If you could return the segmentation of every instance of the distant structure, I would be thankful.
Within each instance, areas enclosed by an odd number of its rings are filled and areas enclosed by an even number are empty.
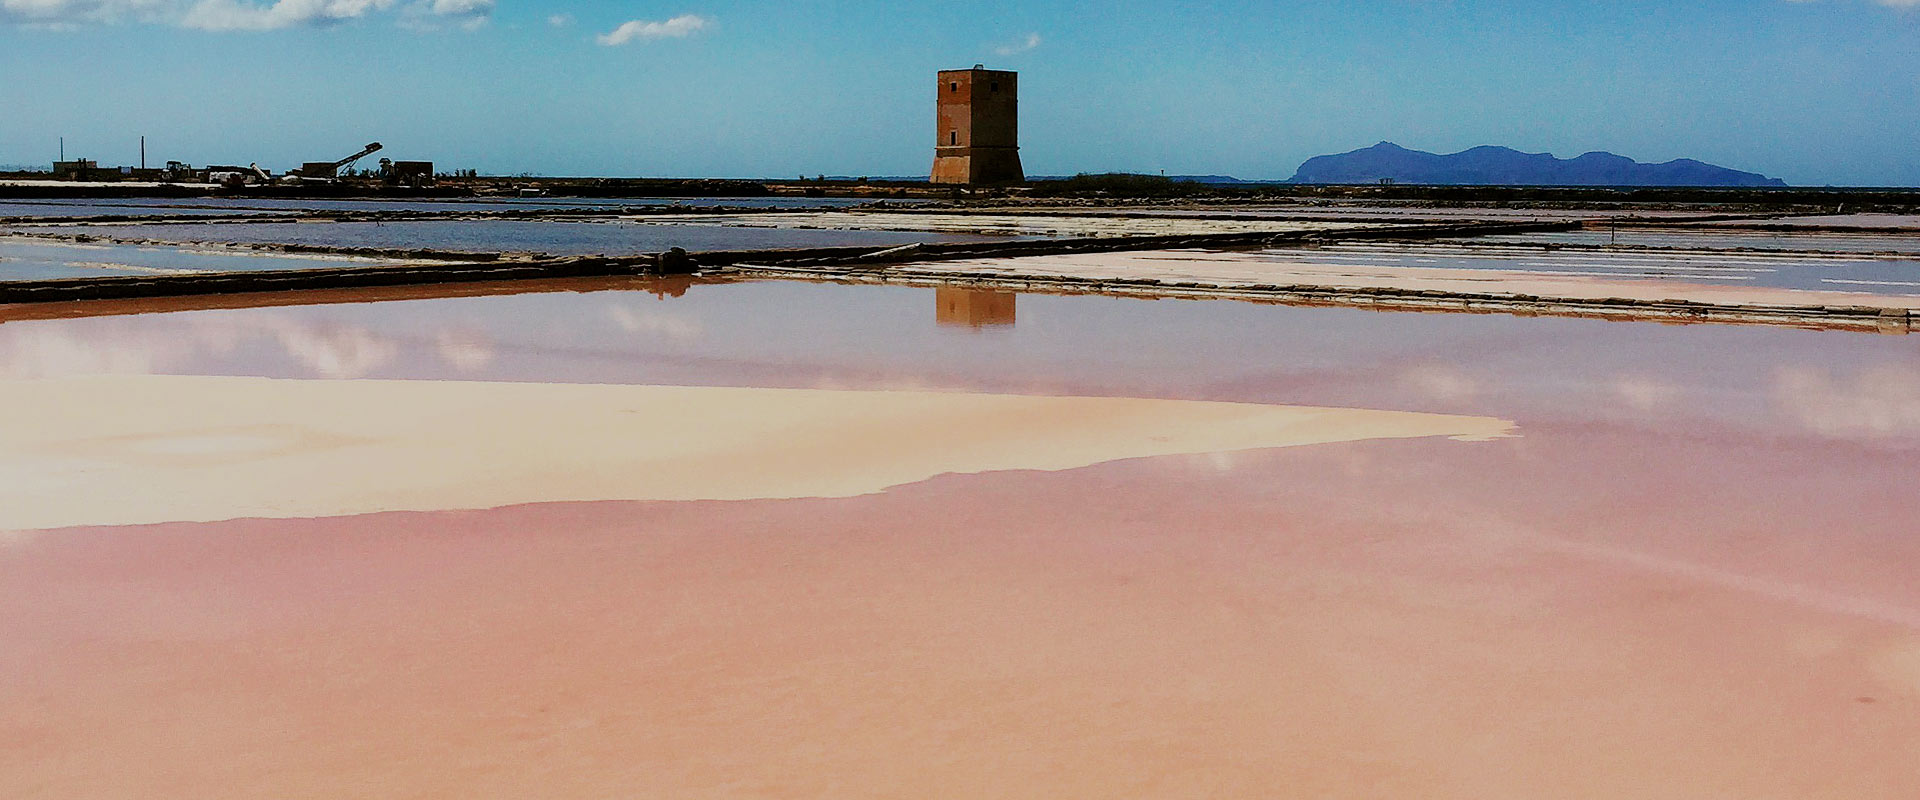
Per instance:
[[[344,167],[350,174],[352,165],[362,158],[384,148],[379,142],[372,142],[354,154],[338,160],[326,162],[304,162],[298,170],[293,171],[299,181],[310,182],[335,182],[341,175],[341,171]]]
[[[436,180],[432,161],[395,161],[384,158],[379,161],[378,177],[387,184],[414,187],[432,186]]]
[[[982,64],[969,69],[938,72],[937,132],[938,138],[931,179],[935,184],[989,185],[1022,182],[1024,176],[1017,145],[1018,91],[1016,71],[986,70]]]
[[[95,179],[95,174],[100,171],[97,161],[82,159],[77,159],[69,161],[54,161],[52,168],[52,174],[55,179],[63,179],[81,181]]]

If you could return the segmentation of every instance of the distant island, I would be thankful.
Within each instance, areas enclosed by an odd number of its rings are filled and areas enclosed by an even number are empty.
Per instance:
[[[1531,154],[1500,146],[1481,146],[1447,156],[1409,149],[1383,141],[1374,146],[1342,154],[1320,156],[1307,160],[1289,182],[1311,184],[1357,184],[1385,182],[1438,185],[1648,186],[1731,187],[1786,187],[1785,181],[1684,158],[1654,165],[1606,152],[1591,152],[1568,160],[1545,153]]]

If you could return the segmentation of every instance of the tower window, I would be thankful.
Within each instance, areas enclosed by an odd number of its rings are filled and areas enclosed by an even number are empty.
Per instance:
[[[990,92],[997,92],[999,89],[999,85],[996,81],[990,83]]]
[[[949,137],[950,145],[957,145],[957,131],[949,131]]]
[[[958,82],[950,82],[950,92],[957,93],[958,89]]]

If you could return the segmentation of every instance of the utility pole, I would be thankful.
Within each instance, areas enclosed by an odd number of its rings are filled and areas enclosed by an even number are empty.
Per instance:
[[[144,171],[146,168],[146,157],[145,138],[143,134],[140,138],[140,169]]]
[[[64,136],[59,137],[59,161],[65,161],[64,154]]]

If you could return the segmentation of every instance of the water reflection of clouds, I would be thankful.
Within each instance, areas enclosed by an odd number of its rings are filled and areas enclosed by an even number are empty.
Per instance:
[[[1159,303],[1108,298],[1032,295],[1019,299],[1041,324],[998,328],[1002,335],[954,336],[926,316],[930,289],[762,282],[688,288],[684,281],[637,283],[638,291],[553,292],[515,295],[0,322],[0,378],[153,373],[349,378],[474,379],[592,383],[665,383],[1162,397],[1481,414],[1532,420],[1664,427],[1687,421],[1732,428],[1811,430],[1838,436],[1920,435],[1911,344],[1899,338],[1709,327],[1678,328],[1582,321],[1296,309],[1229,303]]]
[[[1899,364],[1885,364],[1865,368],[1850,375],[1839,375],[1822,368],[1802,366],[1776,368],[1772,380],[1772,396],[1776,409],[1809,431],[1834,438],[1874,439],[1920,436],[1920,368]]]
[[[434,335],[435,350],[448,365],[462,372],[475,372],[484,369],[494,362],[497,350],[491,338],[479,330],[459,328],[442,329]]]
[[[699,338],[704,330],[698,319],[685,315],[643,308],[630,304],[613,304],[608,307],[606,313],[615,325],[627,333],[643,333],[652,334],[676,341],[687,341]]]
[[[285,315],[217,314],[12,323],[0,327],[0,379],[29,379],[108,374],[161,374],[173,372],[230,371],[236,362],[256,361],[246,355],[264,345],[279,353],[266,361],[297,367],[289,374],[339,379],[365,378],[398,364],[413,342],[367,326],[304,319]],[[464,373],[486,368],[495,359],[492,339],[477,330],[450,328],[430,334],[431,351],[448,366]]]
[[[1401,382],[1427,399],[1451,402],[1470,400],[1480,393],[1480,382],[1459,368],[1440,364],[1424,364],[1404,371]]]
[[[1638,411],[1649,412],[1661,409],[1673,401],[1680,393],[1679,387],[1666,380],[1643,374],[1623,374],[1614,377],[1611,382],[1611,388],[1614,395],[1628,406]]]
[[[364,377],[393,362],[399,354],[401,347],[390,339],[364,327],[331,325],[309,325],[277,322],[269,326],[267,332],[278,342],[288,355],[322,377],[343,379]]]
[[[29,328],[14,326],[17,330],[0,329],[0,377],[12,379],[31,379],[98,374],[148,374],[162,369],[162,364],[175,360],[180,352],[191,347],[188,343],[136,338],[123,345],[102,346],[95,336],[77,335],[61,325],[42,325]]]

